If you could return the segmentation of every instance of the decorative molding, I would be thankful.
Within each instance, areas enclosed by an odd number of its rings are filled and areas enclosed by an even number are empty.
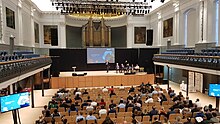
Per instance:
[[[159,20],[162,18],[161,13],[162,12],[157,12],[158,17],[158,21]]]
[[[21,8],[22,8],[22,4],[23,0],[18,0],[18,7]]]
[[[173,4],[174,10],[175,12],[179,11],[179,1],[175,1]]]

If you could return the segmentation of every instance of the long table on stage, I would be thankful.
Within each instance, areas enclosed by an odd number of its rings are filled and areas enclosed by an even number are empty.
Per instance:
[[[51,87],[52,89],[65,88],[71,88],[80,87],[78,88],[87,87],[95,87],[114,86],[120,86],[122,83],[124,86],[139,85],[143,82],[145,83],[150,82],[150,84],[154,84],[154,74],[143,74],[139,75],[137,74],[135,75],[98,75],[94,75],[88,76],[90,75],[84,76],[75,76],[57,77],[52,77],[51,80]]]

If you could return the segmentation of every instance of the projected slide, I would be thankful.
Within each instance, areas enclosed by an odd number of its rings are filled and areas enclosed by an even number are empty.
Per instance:
[[[115,49],[113,48],[87,48],[87,63],[105,63],[106,59],[107,60],[111,63],[115,63]]]
[[[6,112],[12,110],[21,108],[26,107],[30,105],[30,101],[29,92],[22,92],[24,93],[20,93],[6,96],[1,97],[1,112]]]
[[[209,87],[209,96],[211,96],[220,97],[220,85],[218,84],[210,84]]]

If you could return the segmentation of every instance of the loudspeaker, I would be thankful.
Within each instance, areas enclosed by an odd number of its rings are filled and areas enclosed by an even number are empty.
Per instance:
[[[77,76],[77,73],[72,73],[72,76]]]
[[[148,29],[147,32],[147,40],[146,45],[148,46],[152,46],[153,42],[153,29]]]
[[[56,56],[57,57],[51,57],[52,61],[51,70],[50,68],[51,74],[54,78],[55,77],[59,77],[60,71],[60,57]]]
[[[51,31],[51,45],[54,46],[58,46],[58,32],[57,28],[52,28]]]
[[[124,75],[132,75],[137,74],[135,72],[132,72],[128,73],[124,73]]]

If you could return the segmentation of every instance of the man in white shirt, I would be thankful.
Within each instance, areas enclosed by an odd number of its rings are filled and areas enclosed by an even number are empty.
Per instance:
[[[99,111],[99,115],[103,114],[107,114],[107,111],[104,106],[101,106],[101,109]]]
[[[148,99],[144,102],[147,103],[153,103],[153,98],[152,97],[148,97]]]
[[[79,95],[79,97],[82,93],[78,90],[79,91],[75,92],[75,95],[76,97],[78,93]]]
[[[89,115],[87,115],[86,120],[97,120],[97,119],[93,114],[92,116],[92,112],[89,112]]]
[[[88,112],[93,111],[94,108],[91,104],[86,107],[86,111],[90,111]]]
[[[202,107],[202,106],[199,99],[197,97],[195,104],[196,105],[198,106],[196,107]]]
[[[91,104],[91,106],[96,107],[97,106],[97,102],[96,101],[92,101]]]
[[[80,113],[76,118],[76,122],[81,122],[79,121],[85,120],[85,117],[84,117],[82,112],[80,112]]]
[[[120,85],[119,90],[124,90],[125,88],[122,83],[121,86]]]
[[[126,106],[123,102],[123,100],[120,100],[120,102],[118,106],[118,108],[125,108]]]
[[[108,90],[104,85],[104,89],[103,87],[102,92],[108,92]]]

